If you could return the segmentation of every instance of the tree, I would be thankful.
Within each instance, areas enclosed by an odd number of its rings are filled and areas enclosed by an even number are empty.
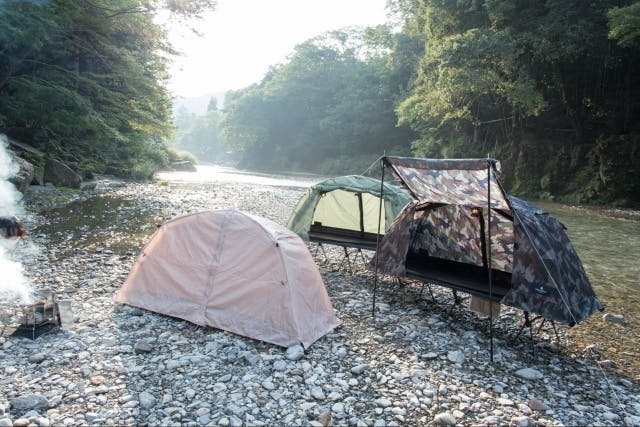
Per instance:
[[[140,177],[147,176],[163,161],[163,141],[170,135],[172,128],[169,114],[170,100],[165,84],[167,77],[167,56],[174,52],[167,43],[165,30],[154,22],[154,14],[161,8],[167,8],[177,17],[185,18],[197,15],[214,4],[211,0],[182,1],[88,0],[69,2],[54,0],[48,2],[5,0],[0,7],[0,124],[6,133],[36,145],[50,156],[64,159],[89,172],[109,172]]]
[[[412,134],[407,128],[397,127],[394,106],[406,82],[392,80],[403,75],[394,68],[392,54],[395,37],[387,27],[363,29],[347,29],[331,32],[307,41],[296,47],[288,62],[272,69],[260,83],[230,94],[227,99],[224,112],[223,127],[228,141],[243,157],[242,166],[264,169],[290,169],[331,172],[360,172],[385,151],[398,150],[406,154]]]

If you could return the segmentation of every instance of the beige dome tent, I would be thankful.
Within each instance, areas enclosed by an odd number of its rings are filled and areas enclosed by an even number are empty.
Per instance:
[[[269,220],[233,210],[220,210],[187,215],[168,221],[158,229],[143,249],[122,288],[115,296],[115,301],[184,319],[199,325],[210,326],[286,347],[297,344],[307,347],[340,323],[334,313],[319,272],[305,244],[296,234]]]

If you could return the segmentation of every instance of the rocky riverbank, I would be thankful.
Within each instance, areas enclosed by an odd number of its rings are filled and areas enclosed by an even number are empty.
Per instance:
[[[37,289],[51,288],[72,304],[75,318],[69,329],[33,340],[3,336],[0,341],[0,426],[53,425],[344,425],[367,426],[412,425],[640,425],[640,390],[637,382],[595,364],[589,348],[576,349],[561,328],[558,343],[552,330],[544,327],[532,342],[527,332],[512,342],[521,320],[519,314],[506,309],[494,323],[494,362],[490,363],[488,321],[464,309],[464,301],[456,305],[450,291],[384,279],[378,285],[376,315],[371,314],[374,278],[356,259],[351,266],[340,265],[342,254],[338,249],[316,254],[331,301],[344,324],[303,352],[278,347],[112,302],[113,293],[121,286],[141,246],[158,224],[176,215],[206,209],[237,208],[284,223],[303,190],[234,183],[197,185],[117,183],[101,180],[93,189],[70,197],[71,202],[60,206],[61,195],[27,193],[25,201],[37,213],[27,220],[33,246],[14,249],[24,257],[25,270]],[[20,308],[3,302],[0,317],[3,329],[16,321]]]

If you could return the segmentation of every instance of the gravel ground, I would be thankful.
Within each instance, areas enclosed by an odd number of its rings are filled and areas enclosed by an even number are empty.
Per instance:
[[[14,256],[24,259],[25,270],[37,289],[49,288],[71,302],[75,318],[66,330],[31,339],[0,336],[0,427],[36,425],[345,425],[368,426],[417,425],[640,425],[639,383],[597,364],[597,348],[576,349],[560,328],[558,342],[552,330],[546,327],[534,336],[534,346],[528,333],[512,341],[522,319],[519,313],[505,309],[494,323],[494,363],[490,363],[489,321],[465,309],[466,299],[456,304],[450,291],[383,278],[378,285],[375,317],[371,314],[374,278],[358,260],[342,266],[342,250],[327,248],[326,258],[319,250],[316,257],[331,300],[343,324],[302,352],[299,348],[286,349],[131,307],[114,305],[111,297],[124,281],[140,247],[161,221],[184,213],[217,208],[237,208],[284,223],[303,190],[235,184],[182,185],[162,183],[143,184],[102,181],[93,189],[65,199],[53,189],[30,190],[25,199],[30,209],[38,212],[26,220],[31,233],[30,244],[15,248]],[[16,322],[20,307],[5,302],[0,308],[0,326],[5,333]]]

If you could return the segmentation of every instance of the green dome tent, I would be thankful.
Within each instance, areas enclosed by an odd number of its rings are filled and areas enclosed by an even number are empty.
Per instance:
[[[290,216],[287,227],[296,233],[305,241],[315,241],[313,237],[313,229],[321,229],[325,236],[327,232],[337,237],[351,236],[355,238],[378,235],[378,227],[381,185],[381,180],[358,175],[350,175],[331,178],[313,185],[300,200]],[[405,205],[411,201],[411,197],[405,190],[390,184],[385,183],[382,187],[384,214],[381,219],[380,230],[385,232]],[[339,239],[337,243],[346,246],[351,246],[348,241]]]

